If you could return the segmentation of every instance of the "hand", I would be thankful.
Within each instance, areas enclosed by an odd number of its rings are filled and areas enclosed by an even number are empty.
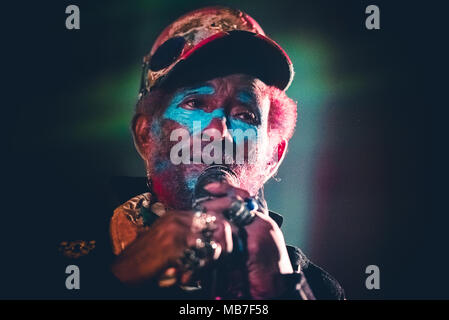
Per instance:
[[[149,230],[143,233],[131,244],[127,247],[117,259],[112,267],[112,271],[118,279],[127,284],[132,285],[138,285],[148,281],[156,281],[161,278],[168,275],[176,280],[172,283],[179,282],[183,284],[187,283],[192,277],[192,272],[182,272],[179,263],[179,259],[184,255],[184,250],[194,245],[196,239],[201,237],[201,234],[192,232],[193,211],[173,211],[168,211],[153,224]],[[213,234],[213,239],[219,246],[218,254],[212,258],[216,259],[220,258],[220,253],[224,254],[232,252],[232,230],[229,222],[225,220],[223,216],[217,214],[215,223],[216,228]]]
[[[247,234],[247,241],[248,259],[246,264],[248,273],[249,290],[252,298],[257,299],[267,299],[277,297],[282,295],[286,289],[282,280],[282,274],[294,273],[293,271],[286,247],[283,235],[277,224],[269,217],[267,213],[256,212],[256,216],[253,222],[244,227]],[[222,213],[231,206],[231,203],[236,200],[243,200],[251,196],[244,190],[236,188],[226,183],[222,183],[214,182],[205,187],[206,191],[218,198],[202,204],[215,214]]]

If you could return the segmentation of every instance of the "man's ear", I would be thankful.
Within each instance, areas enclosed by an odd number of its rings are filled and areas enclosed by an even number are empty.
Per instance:
[[[288,141],[284,139],[282,139],[277,146],[277,151],[273,152],[273,156],[271,160],[268,164],[269,175],[268,176],[267,180],[273,176],[277,171],[285,156],[288,145]]]
[[[148,153],[150,146],[150,121],[147,115],[143,114],[138,114],[134,116],[132,124],[132,130],[134,142],[136,149],[142,158],[145,160],[147,159]]]

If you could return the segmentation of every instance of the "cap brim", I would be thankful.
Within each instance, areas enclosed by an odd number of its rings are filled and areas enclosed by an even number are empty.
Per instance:
[[[211,39],[206,39],[203,43],[198,45],[189,52],[188,56],[184,57],[158,82],[157,86],[162,85],[171,85],[182,86],[223,76],[240,73],[247,74],[258,78],[268,85],[275,86],[282,90],[286,90],[289,86],[293,78],[294,74],[293,67],[290,59],[283,49],[272,40],[264,36],[250,32],[237,30],[229,32],[222,36]]]

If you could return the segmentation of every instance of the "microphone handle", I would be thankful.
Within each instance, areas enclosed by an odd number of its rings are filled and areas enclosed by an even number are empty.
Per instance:
[[[223,165],[213,165],[204,170],[198,178],[197,182],[195,186],[193,199],[192,203],[192,207],[194,208],[200,205],[202,202],[214,198],[203,188],[208,184],[214,182],[221,182],[225,181],[233,184],[237,181],[237,177],[235,173],[229,168]],[[214,265],[209,268],[208,277],[205,279],[204,288],[208,293],[209,298],[217,299],[218,270],[218,266]]]

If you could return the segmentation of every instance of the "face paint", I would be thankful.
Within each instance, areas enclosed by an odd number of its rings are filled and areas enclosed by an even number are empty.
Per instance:
[[[241,120],[236,119],[232,119],[228,122],[230,122],[230,127],[232,130],[232,135],[235,142],[241,141],[245,136],[252,140],[256,140],[258,135],[257,132],[258,134],[257,126],[248,123]]]
[[[201,123],[200,130],[202,131],[209,126],[213,119],[216,118],[222,119],[226,117],[223,107],[210,112],[206,112],[203,110],[198,109],[190,110],[183,108],[179,106],[187,96],[197,94],[195,95],[202,94],[210,95],[215,93],[215,90],[209,86],[205,86],[195,89],[186,91],[176,94],[170,103],[167,109],[164,113],[163,118],[172,120],[187,128],[192,135],[197,128],[194,127],[194,122]],[[245,136],[251,138],[253,137],[257,138],[257,126],[248,123],[238,119],[230,119],[228,123],[231,129],[236,130],[236,136],[233,140],[240,141],[241,138],[244,138],[246,129],[253,131]],[[253,102],[254,98],[249,92],[241,92],[237,98],[244,103],[249,103]]]
[[[199,172],[193,172],[186,175],[186,177],[185,182],[188,189],[192,192],[193,192],[196,186],[197,181],[200,174]]]
[[[168,119],[175,121],[188,129],[191,135],[194,131],[193,122],[198,120],[201,124],[201,131],[203,131],[211,122],[214,118],[221,118],[225,117],[223,109],[217,109],[209,113],[199,109],[190,110],[183,108],[179,106],[187,96],[192,95],[211,95],[215,93],[214,87],[208,86],[203,86],[198,88],[190,90],[186,90],[175,95],[171,101],[167,109],[164,113],[163,118]]]
[[[258,134],[258,125],[248,123],[239,119],[231,119],[231,126],[234,131],[233,138],[236,143],[244,140],[245,136],[251,140],[257,140]],[[237,100],[238,100],[244,104],[251,105],[257,104],[257,100],[252,92],[245,91],[241,91],[236,96]]]
[[[164,114],[164,119],[169,119],[175,121],[188,129],[190,134],[194,133],[194,128],[193,123],[198,121],[201,125],[200,128],[202,132],[203,130],[210,125],[211,121],[215,118],[225,118],[224,109],[217,109],[209,113],[202,110],[188,110],[181,107],[175,106],[170,105]]]
[[[154,166],[155,171],[156,173],[160,173],[160,172],[164,171],[169,168],[170,164],[170,161],[164,160],[156,160]]]
[[[154,136],[159,137],[161,134],[161,126],[159,121],[157,120],[156,120],[152,122],[151,127],[151,131]]]
[[[248,104],[252,104],[256,100],[254,96],[255,95],[251,93],[246,91],[242,91],[238,93],[237,98],[237,99],[243,103]]]
[[[233,78],[218,81],[212,81],[191,89],[177,91],[171,98],[160,118],[156,118],[150,129],[151,133],[155,136],[155,147],[151,150],[155,156],[148,160],[149,172],[151,172],[154,192],[160,201],[174,208],[191,208],[191,198],[199,176],[210,164],[206,160],[210,158],[216,163],[221,163],[229,166],[239,175],[239,186],[255,195],[265,180],[266,170],[266,164],[272,156],[270,151],[268,125],[268,115],[270,108],[270,98],[262,91],[258,92],[259,86],[254,86],[252,82],[245,83],[235,82]],[[171,151],[182,141],[170,139],[174,130],[182,130],[189,144],[187,155],[190,161],[181,164],[173,162]],[[208,147],[221,138],[220,123],[225,123],[228,131],[225,145],[219,144],[215,148]],[[201,133],[199,147],[200,163],[195,163],[195,143],[196,133]],[[256,119],[252,119],[244,114],[250,110],[256,115]],[[216,131],[213,135],[207,133],[209,128]],[[202,140],[205,136],[211,139]],[[190,103],[190,99],[198,100]],[[209,158],[204,157],[209,154]]]

